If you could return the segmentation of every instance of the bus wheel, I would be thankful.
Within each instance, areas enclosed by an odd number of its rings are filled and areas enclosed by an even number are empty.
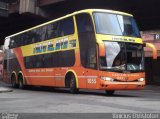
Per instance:
[[[11,77],[11,84],[13,88],[17,88],[18,86],[16,82],[16,77],[17,76],[13,75]]]
[[[71,80],[70,78],[70,91],[73,95],[74,94],[78,93],[78,90],[76,86],[76,81],[75,76],[72,76]]]
[[[20,89],[24,89],[24,86],[23,79],[22,75],[19,75],[18,79],[19,83],[18,81],[19,87]]]
[[[107,90],[105,91],[106,95],[110,96],[114,95],[114,92],[116,91],[112,90]]]

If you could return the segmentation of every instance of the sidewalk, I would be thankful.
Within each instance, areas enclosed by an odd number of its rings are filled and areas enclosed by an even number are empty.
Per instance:
[[[7,86],[9,86],[10,85],[6,84],[0,80],[0,93],[8,92],[12,92],[13,90]]]

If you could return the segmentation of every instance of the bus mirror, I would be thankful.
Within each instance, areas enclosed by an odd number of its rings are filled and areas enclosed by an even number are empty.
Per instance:
[[[103,43],[100,43],[99,46],[99,55],[100,57],[104,57],[105,55],[105,47]]]
[[[144,43],[143,45],[146,47],[150,47],[152,49],[153,53],[153,59],[156,60],[157,60],[158,54],[157,50],[155,46],[156,45],[154,45],[150,43]]]

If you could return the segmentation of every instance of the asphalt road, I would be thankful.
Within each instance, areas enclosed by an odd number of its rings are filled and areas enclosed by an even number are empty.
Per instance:
[[[147,86],[145,90],[139,91],[116,91],[114,96],[105,96],[104,91],[81,90],[79,94],[71,94],[70,95],[69,90],[65,89],[41,88],[37,87],[38,88],[32,88],[23,90],[19,89],[15,89],[11,92],[0,93],[0,112],[3,113],[7,112],[12,113],[113,113],[117,112],[121,113],[125,112],[132,113],[146,112],[151,113],[155,113],[160,112],[160,86]]]

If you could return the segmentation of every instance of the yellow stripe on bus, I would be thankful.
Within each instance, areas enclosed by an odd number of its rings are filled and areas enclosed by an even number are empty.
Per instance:
[[[53,52],[62,51],[74,49],[79,48],[79,44],[77,40],[77,36],[76,38],[75,35],[73,35],[69,36],[61,37],[49,40],[48,40],[41,42],[36,43],[24,46],[21,47],[22,53],[24,57],[29,56],[37,55],[41,54],[45,54]],[[50,47],[49,45],[53,46],[54,47]],[[59,46],[56,45],[58,44]],[[66,41],[66,45],[65,43]]]

